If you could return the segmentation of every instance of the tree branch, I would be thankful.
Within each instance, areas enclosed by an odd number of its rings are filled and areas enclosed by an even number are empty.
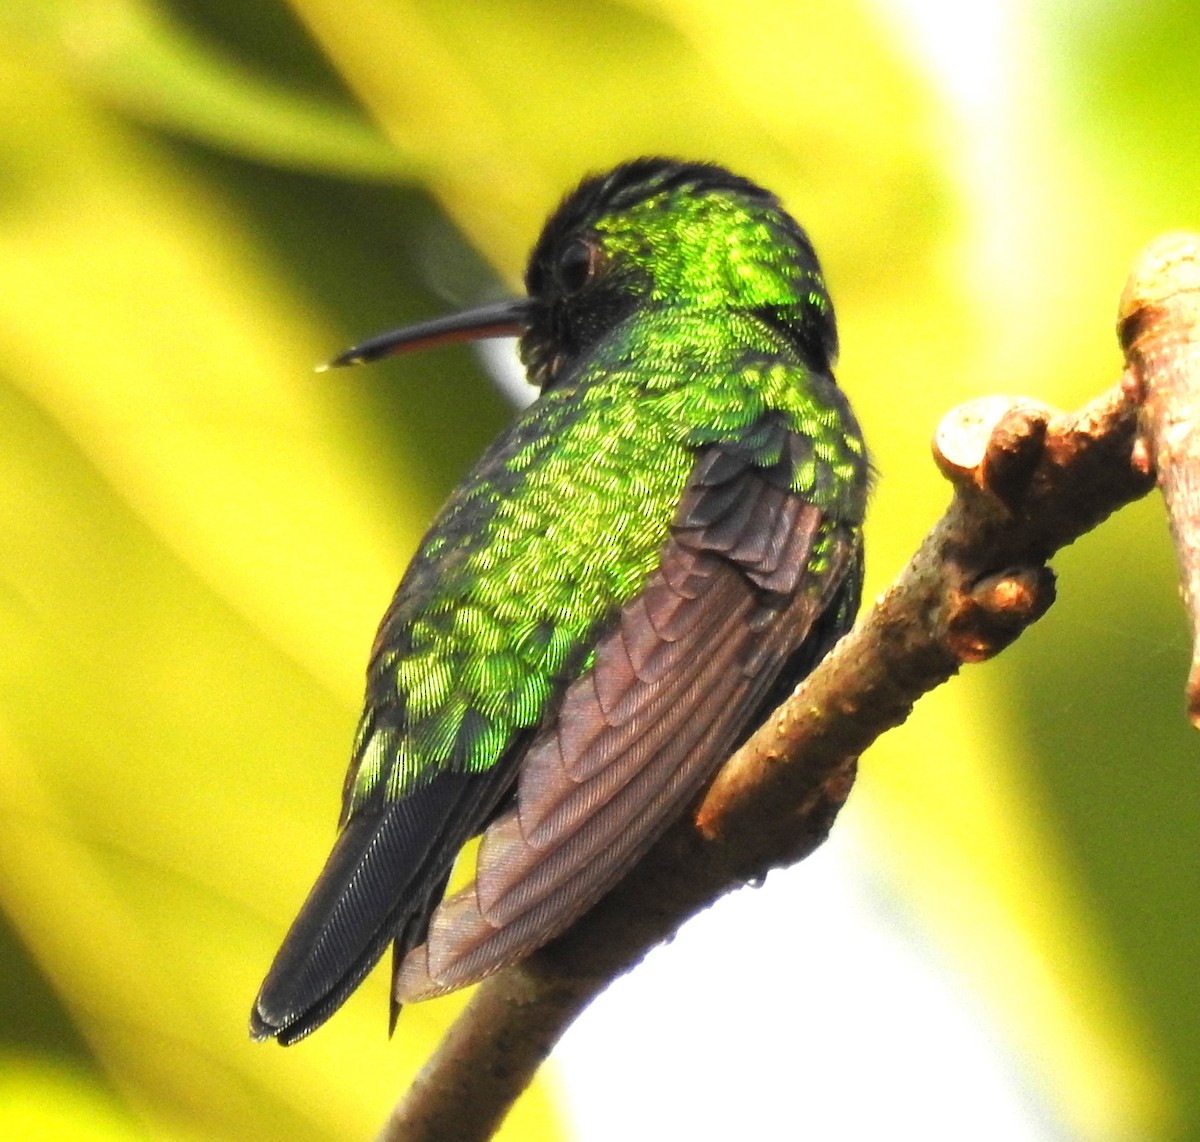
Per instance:
[[[1060,549],[1154,486],[1156,465],[1161,472],[1193,617],[1200,632],[1200,439],[1200,414],[1200,239],[1177,236],[1152,244],[1138,261],[1122,299],[1120,331],[1129,366],[1122,382],[1074,414],[1063,414],[1026,399],[986,398],[960,407],[945,417],[933,441],[934,458],[955,489],[951,504],[896,581],[791,696],[723,767],[693,816],[678,822],[620,885],[565,934],[515,966],[483,982],[380,1135],[385,1142],[465,1142],[489,1137],[571,1021],[595,995],[693,915],[732,888],[808,856],[826,837],[853,784],[858,755],[881,734],[904,721],[918,698],[955,674],[961,665],[992,658],[1046,611],[1054,599],[1054,576],[1045,562]],[[1200,717],[1200,665],[1194,665],[1188,690],[1193,721]]]
[[[1168,511],[1171,532],[1180,564],[1183,596],[1193,625],[1194,651],[1187,687],[1188,714],[1193,724],[1200,728],[1200,393],[1195,379],[1200,375],[1200,238],[1187,234],[1167,234],[1156,239],[1144,249],[1127,283],[1120,302],[1118,331],[1126,354],[1129,381],[1137,399],[1144,402],[1136,461],[1147,469],[1156,469]]]

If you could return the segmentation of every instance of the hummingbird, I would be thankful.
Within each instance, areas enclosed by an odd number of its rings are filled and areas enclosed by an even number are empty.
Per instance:
[[[251,1036],[291,1044],[312,1032],[337,1010],[392,945],[391,1028],[402,1004],[466,986],[523,957],[559,934],[609,890],[695,798],[719,765],[851,626],[862,594],[862,526],[871,468],[858,423],[831,371],[838,345],[833,307],[812,243],[771,192],[714,164],[646,157],[584,179],[550,216],[527,261],[525,296],[383,334],[342,353],[331,365],[363,363],[408,350],[485,337],[518,336],[520,358],[539,396],[489,448],[435,517],[382,620],[369,657],[365,704],[354,739],[336,843],[266,976],[251,1013]],[[444,895],[459,849],[480,833],[473,883]]]

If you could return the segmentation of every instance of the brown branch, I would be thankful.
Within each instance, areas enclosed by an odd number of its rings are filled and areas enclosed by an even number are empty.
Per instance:
[[[1195,381],[1200,374],[1200,237],[1189,234],[1166,234],[1152,242],[1138,258],[1121,299],[1118,326],[1136,395],[1144,400],[1142,435],[1137,457],[1142,464],[1157,470],[1180,566],[1183,597],[1194,627],[1194,653],[1187,686],[1187,703],[1190,720],[1200,729],[1200,392]]]
[[[1170,471],[1192,471],[1200,448],[1162,430],[1180,401],[1158,396],[1163,372],[1179,388],[1181,367],[1164,367],[1163,343],[1175,346],[1173,360],[1200,376],[1192,335],[1177,329],[1198,320],[1196,309],[1177,306],[1171,281],[1200,285],[1195,256],[1183,260],[1194,276],[1159,275],[1151,314],[1146,291],[1127,291],[1122,308],[1122,342],[1130,347],[1130,370],[1121,383],[1072,415],[1028,401],[989,397],[956,409],[944,419],[934,440],[934,458],[955,487],[951,505],[896,581],[778,711],[722,768],[694,816],[677,823],[622,883],[568,932],[521,963],[484,982],[380,1134],[386,1142],[457,1142],[488,1138],[576,1014],[615,977],[636,964],[652,946],[670,937],[688,917],[746,881],[811,853],[825,838],[850,790],[859,754],[883,732],[905,721],[917,698],[951,677],[965,663],[984,661],[1008,646],[1054,599],[1054,577],[1046,562],[1054,553],[1154,486],[1152,456]],[[1187,567],[1196,567],[1193,515],[1172,523],[1191,557],[1185,562],[1185,579],[1200,599],[1200,572],[1188,579]]]

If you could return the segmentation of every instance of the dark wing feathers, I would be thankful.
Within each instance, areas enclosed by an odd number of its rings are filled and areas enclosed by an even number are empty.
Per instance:
[[[398,993],[402,1000],[416,999],[471,982],[544,942],[594,902],[632,864],[662,827],[676,816],[693,791],[690,771],[682,762],[718,740],[723,726],[694,717],[672,725],[678,732],[673,749],[649,754],[617,789],[595,790],[594,782],[584,786],[599,804],[580,803],[587,825],[579,828],[580,818],[573,819],[574,831],[562,830],[533,850],[517,816],[509,816],[486,833],[478,863],[476,889],[461,893],[442,905],[431,922],[429,942],[411,954],[400,975]]]
[[[256,1038],[277,1037],[282,1044],[292,1043],[316,1028],[345,1001],[382,955],[393,938],[406,950],[424,938],[424,919],[460,847],[474,834],[513,779],[502,767],[483,776],[445,771],[404,798],[355,815],[343,828],[322,871],[286,937],[261,988],[251,1015],[251,1034]]]
[[[712,655],[691,655],[686,665],[656,685],[635,684],[630,693],[630,706],[640,716],[610,726],[609,731],[593,741],[584,756],[574,756],[557,744],[557,734],[548,734],[526,756],[518,786],[517,813],[523,834],[533,845],[550,846],[555,838],[577,827],[601,803],[627,784],[658,753],[668,757],[671,751],[662,749],[662,739],[673,731],[684,732],[698,702],[720,684],[720,673],[738,670],[736,643],[729,640],[714,647]],[[595,688],[582,684],[569,695],[562,712],[563,719],[590,703]]]
[[[683,808],[745,730],[747,722],[779,684],[785,668],[803,661],[798,648],[833,599],[844,576],[856,566],[857,546],[848,526],[835,535],[828,568],[819,583],[808,583],[809,560],[825,516],[777,480],[781,472],[756,468],[746,455],[714,446],[698,457],[658,569],[597,647],[593,667],[570,687],[556,717],[534,740],[522,761],[515,806],[489,826],[479,851],[475,884],[442,902],[430,921],[427,939],[399,964],[394,993],[401,1002],[423,998],[470,983],[520,957],[562,930],[609,889]],[[823,632],[823,642],[841,632]]]
[[[802,504],[798,510],[794,499],[782,513],[791,517],[791,526],[787,532],[778,534],[772,549],[759,565],[745,567],[745,575],[762,590],[775,595],[789,596],[799,588],[804,577],[817,535],[823,520],[820,513]],[[842,529],[836,541],[840,548],[854,544],[847,529]],[[844,570],[844,564],[833,567],[825,582],[831,587]]]

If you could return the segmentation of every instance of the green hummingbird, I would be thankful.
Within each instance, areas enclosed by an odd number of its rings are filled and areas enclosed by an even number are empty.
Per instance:
[[[251,1034],[289,1044],[309,1034],[333,1014],[393,944],[392,1027],[400,1005],[473,983],[554,938],[608,891],[691,801],[723,760],[850,627],[859,604],[869,463],[859,426],[830,369],[838,344],[832,304],[811,242],[773,194],[716,165],[645,157],[584,180],[552,213],[531,253],[525,277],[527,296],[385,334],[343,353],[332,365],[366,362],[408,349],[489,336],[518,335],[521,360],[540,395],[490,447],[436,516],[384,616],[370,655],[365,702],[343,791],[340,831],[327,862],[282,944],[252,1008]],[[452,866],[463,843],[482,832],[473,884],[443,899]]]

